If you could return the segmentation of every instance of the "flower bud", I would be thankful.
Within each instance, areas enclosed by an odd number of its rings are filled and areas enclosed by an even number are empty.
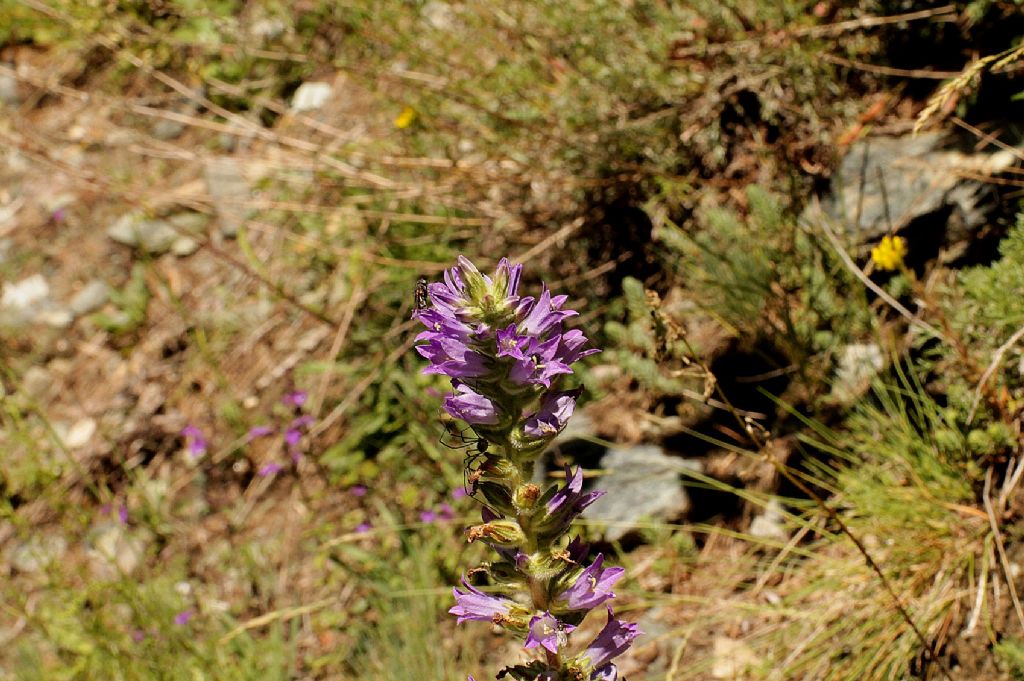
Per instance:
[[[519,546],[525,541],[525,537],[518,523],[512,520],[494,520],[480,525],[470,527],[467,533],[470,542],[484,540],[499,548],[513,548]]]

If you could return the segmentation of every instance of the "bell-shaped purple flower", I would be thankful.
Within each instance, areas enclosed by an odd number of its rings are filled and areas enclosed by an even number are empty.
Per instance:
[[[593,563],[581,572],[577,579],[571,586],[558,596],[557,601],[565,601],[567,610],[589,610],[616,596],[610,589],[623,575],[625,571],[622,567],[603,568],[603,554],[598,554]]]
[[[463,577],[462,584],[468,590],[464,593],[457,588],[452,589],[457,604],[451,607],[448,612],[457,616],[457,624],[472,620],[490,622],[497,622],[507,615],[514,604],[512,600],[504,597],[489,595],[474,588]]]
[[[557,654],[559,649],[567,643],[567,635],[576,628],[571,625],[559,622],[549,611],[541,615],[537,615],[530,619],[529,631],[524,648],[529,649],[541,646],[553,654]]]
[[[452,416],[463,420],[472,425],[488,425],[498,423],[500,416],[497,407],[490,399],[476,392],[465,384],[455,385],[455,393],[451,394],[446,397],[443,405],[445,410]]]
[[[535,530],[540,537],[547,539],[561,535],[578,516],[584,510],[606,492],[599,490],[586,493],[582,492],[583,475],[579,467],[573,473],[567,465],[565,469],[566,481],[564,486],[549,497],[546,502],[544,517],[536,523]]]
[[[523,430],[526,437],[534,439],[551,439],[564,429],[575,410],[576,402],[583,389],[573,389],[575,390],[548,393],[542,400],[538,411],[526,419]]]
[[[540,338],[544,337],[550,332],[559,328],[562,321],[578,314],[575,310],[561,310],[561,306],[565,303],[568,297],[564,295],[551,296],[549,291],[545,288],[540,297],[533,305],[529,312],[519,325],[519,329],[522,334]]]
[[[572,374],[572,369],[568,364],[561,362],[556,356],[562,336],[556,335],[546,341],[541,342],[535,338],[531,338],[523,353],[521,358],[517,358],[509,371],[509,380],[518,385],[524,385],[530,383],[542,385],[547,388],[551,388],[551,379],[555,376],[561,374]]]
[[[629,648],[635,638],[642,633],[637,624],[616,620],[610,607],[608,607],[608,622],[594,640],[579,657],[588,661],[591,666],[595,671],[601,670],[613,659]],[[595,678],[603,678],[599,676]]]

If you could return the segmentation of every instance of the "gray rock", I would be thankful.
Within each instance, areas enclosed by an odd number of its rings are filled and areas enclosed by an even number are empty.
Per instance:
[[[898,231],[916,218],[946,210],[951,211],[949,241],[958,241],[985,224],[991,206],[992,183],[965,178],[996,174],[1007,170],[1017,162],[1012,151],[996,149],[978,152],[961,150],[954,138],[937,132],[912,135],[869,137],[852,145],[833,177],[833,192],[821,203],[826,215],[844,227],[855,243],[873,242],[891,230]]]
[[[131,214],[120,217],[107,231],[107,236],[116,242],[137,248],[153,255],[160,255],[169,251],[179,236],[177,232],[171,224],[164,220],[156,219],[152,220],[144,219],[137,215]]]
[[[115,521],[105,521],[96,524],[90,531],[86,539],[86,550],[91,570],[96,577],[102,579],[114,579],[121,575],[129,575],[137,569],[145,555],[146,543],[142,538],[131,534],[127,526]]]
[[[52,327],[61,329],[69,327],[74,320],[74,316],[71,310],[67,307],[52,305],[39,310],[34,320]]]
[[[22,377],[20,384],[20,388],[22,392],[32,399],[39,400],[48,395],[53,384],[53,378],[48,370],[39,366],[31,366],[26,371]]]
[[[103,280],[97,279],[93,279],[88,282],[71,300],[69,304],[70,309],[74,314],[79,316],[87,314],[101,308],[107,301],[109,297],[109,287]]]
[[[231,157],[221,157],[208,160],[205,166],[204,174],[208,192],[214,200],[214,208],[219,220],[221,233],[226,237],[234,237],[248,214],[248,209],[245,203],[250,197],[250,187],[238,161]]]
[[[42,313],[53,308],[54,304],[50,296],[50,291],[48,282],[41,274],[36,274],[16,282],[8,282],[4,284],[0,298],[0,326],[19,327],[27,325],[37,321]]]
[[[202,235],[209,224],[211,218],[207,214],[191,211],[185,211],[171,215],[166,218],[168,223],[182,231],[197,235]]]
[[[164,118],[157,118],[150,129],[155,138],[166,141],[175,139],[183,133],[187,126],[186,122]],[[197,112],[199,103],[198,98],[204,97],[204,91],[200,89],[196,91],[197,98],[183,97],[173,104],[171,109],[174,113],[191,116]]]
[[[830,395],[833,400],[843,405],[850,405],[869,390],[872,381],[885,366],[885,359],[881,349],[876,343],[850,344],[842,348]]]
[[[12,567],[17,571],[30,574],[44,571],[48,566],[61,559],[67,551],[68,545],[67,540],[60,535],[44,534],[36,534],[27,540],[15,546],[10,553],[9,560]]]
[[[749,534],[758,538],[782,542],[788,541],[789,536],[784,526],[784,514],[780,503],[773,498],[766,505],[763,513],[753,518],[749,530]]]
[[[687,471],[700,471],[700,463],[666,455],[660,447],[648,445],[610,449],[602,458],[599,466],[607,472],[600,479],[598,487],[607,493],[584,511],[584,517],[607,524],[605,536],[608,541],[616,541],[645,521],[669,520],[681,516],[689,507],[689,501],[680,476]]]
[[[5,63],[0,65],[0,104],[15,106],[21,104],[21,98],[19,90],[19,85],[13,66]]]

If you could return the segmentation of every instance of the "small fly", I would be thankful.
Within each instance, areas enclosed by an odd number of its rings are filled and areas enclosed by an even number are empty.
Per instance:
[[[428,293],[428,281],[426,277],[420,276],[416,285],[414,299],[414,305],[416,310],[422,310],[428,308],[430,304]]]

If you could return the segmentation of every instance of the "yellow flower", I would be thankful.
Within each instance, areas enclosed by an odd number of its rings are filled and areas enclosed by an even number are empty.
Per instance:
[[[871,249],[871,259],[880,270],[895,270],[903,265],[903,260],[908,252],[906,241],[903,237],[895,236],[884,236],[879,245]]]
[[[414,121],[417,115],[416,110],[410,106],[405,106],[399,115],[395,118],[393,123],[396,128],[403,129],[408,128]]]

